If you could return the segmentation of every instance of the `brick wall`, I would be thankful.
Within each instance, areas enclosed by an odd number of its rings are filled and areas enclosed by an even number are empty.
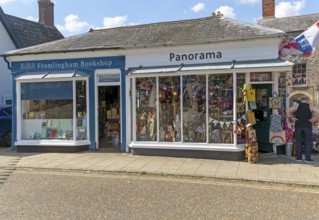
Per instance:
[[[38,1],[39,7],[39,23],[45,24],[47,25],[54,26],[54,4],[49,0],[40,0]]]
[[[262,3],[262,11],[263,17],[274,17],[275,15],[275,0],[263,0]]]

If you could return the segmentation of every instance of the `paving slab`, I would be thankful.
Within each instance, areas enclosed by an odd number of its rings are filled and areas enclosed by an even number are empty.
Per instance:
[[[133,155],[129,153],[117,153],[95,152],[90,151],[79,153],[20,153],[12,152],[8,149],[0,148],[0,167],[5,168],[30,168],[39,169],[37,168],[72,170],[87,170],[109,172],[130,172],[143,173],[141,172],[160,174],[167,174],[210,177],[259,181],[266,181],[279,183],[300,184],[307,184],[319,186],[319,154],[313,154],[314,164],[298,163],[293,158],[289,158],[283,155],[276,155],[272,153],[265,154],[261,154],[257,164],[250,164],[244,161],[229,161],[206,159],[176,158],[172,157],[144,156]]]
[[[193,176],[197,171],[203,162],[203,160],[201,159],[185,159],[185,162],[177,169],[176,174],[183,175],[188,175]]]
[[[195,175],[201,176],[214,177],[215,177],[217,171],[220,165],[221,161],[217,160],[203,160],[200,166],[195,173]]]

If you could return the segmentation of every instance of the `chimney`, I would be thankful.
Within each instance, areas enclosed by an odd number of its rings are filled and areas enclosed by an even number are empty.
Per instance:
[[[262,10],[263,18],[270,17],[275,17],[275,0],[263,0],[262,3]]]
[[[38,0],[39,10],[39,23],[46,24],[44,25],[54,26],[54,4],[49,0]]]

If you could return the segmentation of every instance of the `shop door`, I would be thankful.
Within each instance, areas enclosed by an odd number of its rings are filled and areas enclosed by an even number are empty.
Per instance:
[[[270,117],[272,111],[269,107],[268,101],[272,94],[272,85],[270,84],[262,84],[258,85],[252,85],[252,89],[256,89],[256,104],[257,108],[258,109],[254,110],[256,118],[256,123],[254,126],[255,130],[256,129],[258,145],[259,151],[264,152],[272,152],[273,150],[272,145],[273,144],[269,143],[269,139]]]
[[[99,132],[98,130],[99,138],[99,150],[110,150],[116,152],[120,150],[120,86],[98,86],[98,105],[99,103],[98,112],[98,116]]]

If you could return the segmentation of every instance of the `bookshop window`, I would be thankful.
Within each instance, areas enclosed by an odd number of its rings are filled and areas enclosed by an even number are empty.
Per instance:
[[[292,86],[306,86],[307,84],[306,77],[307,79],[306,68],[306,64],[296,64],[293,66],[292,79]]]
[[[58,139],[73,139],[73,90],[72,81],[62,81],[60,82],[41,82],[21,83],[21,139],[25,140]]]
[[[87,103],[86,90],[86,81],[82,80],[84,81],[76,81],[76,112],[77,130],[76,139],[78,140],[82,140],[87,139],[87,108],[86,101]]]
[[[137,141],[157,141],[157,116],[156,109],[157,111],[156,104],[157,90],[156,77],[145,77],[143,78],[136,78],[136,137]]]

